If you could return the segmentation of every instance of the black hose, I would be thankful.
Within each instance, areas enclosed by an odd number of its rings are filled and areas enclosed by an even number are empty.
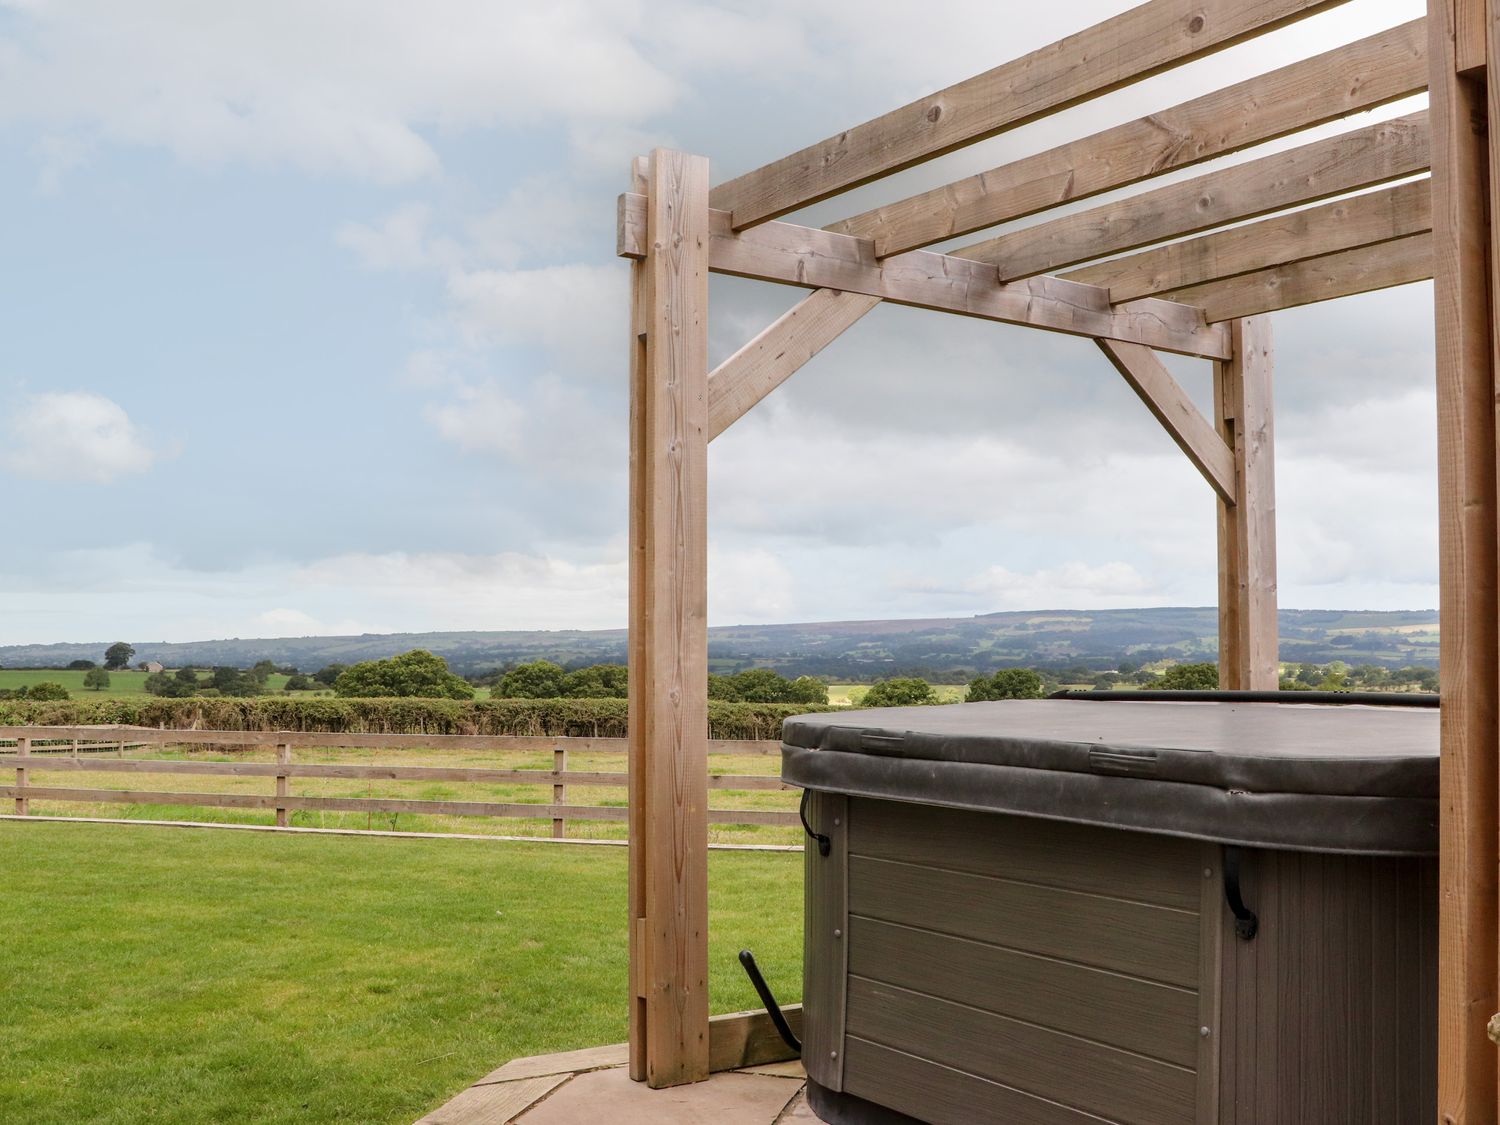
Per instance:
[[[779,1035],[792,1051],[800,1057],[802,1050],[801,1042],[793,1032],[757,965],[752,952],[747,949],[739,952],[739,959]]]

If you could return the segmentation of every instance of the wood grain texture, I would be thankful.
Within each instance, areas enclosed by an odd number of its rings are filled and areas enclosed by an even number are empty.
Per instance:
[[[1435,271],[1431,235],[1423,232],[1372,246],[1363,246],[1175,291],[1174,298],[1200,306],[1209,322],[1217,323],[1378,290],[1429,279]]]
[[[16,815],[24,816],[29,814],[29,800],[23,793],[29,782],[29,774],[24,760],[30,756],[31,740],[23,736],[17,742],[15,785],[18,791],[15,797],[14,810]]]
[[[1197,914],[1039,885],[959,873],[914,864],[852,856],[849,863],[849,898],[852,911],[879,921],[938,930],[954,936],[1065,960],[1185,988],[1197,987]],[[1098,939],[1103,932],[1112,935],[1107,943]]]
[[[1150,348],[1101,339],[1098,344],[1108,359],[1213,489],[1228,503],[1235,500],[1235,465],[1233,452],[1209,420],[1202,415],[1185,391]]]
[[[1419,19],[1133,121],[834,223],[826,229],[873,239],[880,258],[960,236],[1184,168],[1419,92],[1427,87],[1426,29]]]
[[[848,1035],[912,1051],[918,1042],[927,1057],[987,1080],[1114,1121],[1156,1125],[1192,1125],[1195,1119],[1195,1072],[974,1008],[853,976],[848,987]],[[846,1091],[861,1097],[863,1073],[851,1067],[846,1072]]]
[[[709,376],[709,438],[717,437],[881,301],[878,297],[818,288],[718,366]]]
[[[1488,95],[1483,80],[1458,76],[1475,47],[1475,5],[1433,0],[1429,6],[1433,147],[1433,224],[1438,436],[1438,497],[1442,682],[1440,799],[1441,901],[1438,1048],[1439,1121],[1456,1125],[1492,1125],[1496,1120],[1496,1048],[1485,1035],[1486,1022],[1497,1009],[1497,832],[1497,787],[1500,783],[1500,638],[1497,631],[1496,465],[1494,350],[1497,341],[1492,302],[1491,156],[1487,143]]]
[[[1424,179],[1343,199],[1211,234],[1178,242],[1068,272],[1062,276],[1108,288],[1116,304],[1147,296],[1157,296],[1194,286],[1431,231],[1430,181]]]
[[[751,1011],[715,1015],[709,1019],[710,1069],[714,1073],[789,1060],[797,1056],[781,1038],[767,1012],[763,1008]],[[782,1013],[794,1035],[804,1035],[804,1010],[802,1004],[790,1004],[782,1007]]]
[[[1430,1032],[1436,1004],[1436,952],[1432,939],[1438,904],[1434,861],[1257,851],[1245,856],[1241,886],[1261,925],[1254,941],[1239,940],[1226,909],[1216,914],[1223,949],[1219,1120],[1225,1125],[1255,1125],[1270,1121],[1315,1121],[1336,1125],[1373,1125],[1430,1120],[1435,1096],[1436,1046]]]
[[[1426,110],[1287,150],[1076,213],[1006,233],[955,252],[957,256],[996,264],[1005,279],[1025,278],[1248,219],[1421,173],[1429,168],[1428,126]]]
[[[984,942],[958,938],[926,929],[877,921],[855,913],[848,922],[849,974],[987,1011],[1185,1067],[1196,1067],[1199,1047],[1198,996],[1194,989],[1168,986]]]
[[[848,875],[851,803],[843,795],[814,793],[809,798],[808,817],[815,830],[830,837],[830,854],[824,857],[812,843],[804,849],[804,924],[803,997],[804,1011],[803,1058],[809,1076],[826,1088],[837,1091],[843,1090],[845,1011],[849,948],[849,924]]]
[[[857,1073],[864,1098],[934,1125],[1099,1125],[1104,1119],[1045,1098],[861,1038],[848,1039],[849,1068]]]
[[[1273,351],[1269,317],[1255,317],[1232,322],[1237,358],[1215,368],[1216,425],[1235,458],[1235,503],[1218,500],[1220,685],[1229,690],[1275,690],[1279,684],[1277,606],[1276,512],[1274,474],[1274,413],[1272,397]]]
[[[1049,886],[1191,912],[1200,908],[1197,886],[1198,848],[1190,842],[1168,837],[1014,816],[1005,816],[916,804],[860,799],[852,823],[851,854]]]
[[[733,212],[736,229],[756,224],[1074,104],[1218,50],[1249,37],[1334,6],[1340,0],[1151,0],[1093,27],[869,121],[717,186],[711,194],[712,207]]]
[[[290,777],[286,770],[290,767],[292,747],[286,743],[280,743],[276,749],[278,771],[275,777],[275,792],[278,802],[276,809],[276,823],[278,827],[287,827],[289,823],[289,806],[282,802],[290,796]]]
[[[1197,1052],[1195,1062],[1197,1089],[1198,1125],[1217,1125],[1220,1096],[1222,1021],[1224,905],[1220,846],[1206,842],[1199,845],[1199,864],[1201,870],[1199,920],[1199,978],[1197,996]]]
[[[645,840],[645,762],[647,755],[645,728],[647,657],[650,625],[648,572],[650,474],[652,462],[648,456],[646,354],[647,322],[653,299],[645,254],[630,263],[630,313],[628,341],[629,400],[628,421],[629,426],[627,649],[627,710],[639,720],[628,724],[628,835],[630,840]],[[644,928],[646,867],[640,854],[632,847],[628,864],[627,897],[628,994],[629,998],[628,1065],[632,1080],[646,1080],[646,1007],[644,978],[646,947]],[[630,175],[630,192],[644,199],[649,191],[649,157],[634,158]],[[644,228],[645,207],[640,214]]]
[[[774,221],[738,234],[730,228],[728,212],[711,211],[711,268],[716,272],[814,289],[827,288],[879,297],[890,302],[1070,334],[1140,343],[1166,351],[1206,358],[1225,358],[1228,354],[1227,335],[1204,324],[1200,310],[1188,306],[1149,299],[1116,311],[1110,304],[1108,290],[1054,277],[1034,277],[1005,285],[994,266],[950,255],[916,251],[877,260],[871,240]],[[625,200],[619,242],[621,255],[634,258],[645,252],[640,215],[645,206],[644,198],[637,196]]]
[[[649,300],[641,318],[645,332],[640,461],[649,463],[640,500],[644,553],[633,561],[643,568],[645,628],[638,670],[644,689],[630,723],[643,737],[632,765],[641,775],[631,794],[641,815],[632,823],[631,856],[639,871],[643,946],[639,982],[644,992],[644,1023],[632,1031],[644,1035],[644,1080],[655,1088],[702,1080],[709,1072],[707,969],[707,518],[706,495],[707,441],[708,164],[705,159],[659,149],[651,153],[647,213]]]
[[[506,1125],[571,1078],[570,1074],[521,1078],[471,1087],[419,1120],[415,1125]]]

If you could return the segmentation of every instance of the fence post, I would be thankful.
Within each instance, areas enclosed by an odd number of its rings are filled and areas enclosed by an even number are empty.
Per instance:
[[[553,768],[555,774],[560,774],[567,769],[567,751],[565,747],[560,745],[554,748],[554,759]],[[556,783],[553,787],[553,805],[560,805],[566,803],[566,784]],[[552,824],[552,837],[562,839],[565,835],[565,819],[561,817],[554,817]]]
[[[71,755],[72,759],[77,760],[79,757],[79,740],[75,738],[71,740]]]
[[[281,827],[288,827],[289,822],[288,811],[280,802],[289,796],[289,776],[279,772],[275,779],[275,794],[278,800],[278,804],[276,808],[276,826]],[[277,747],[277,765],[282,766],[290,765],[292,746],[288,743],[280,743]]]
[[[30,757],[31,739],[27,737],[20,737],[17,741],[17,755],[21,757]],[[22,816],[29,815],[29,799],[24,796],[17,796],[15,800],[15,813]],[[22,766],[18,766],[16,770],[16,784],[18,788],[23,789],[28,785],[28,770]]]

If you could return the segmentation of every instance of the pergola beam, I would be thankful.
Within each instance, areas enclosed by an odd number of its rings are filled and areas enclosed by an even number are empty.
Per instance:
[[[1215,404],[1219,434],[1232,451],[1235,469],[1235,496],[1232,504],[1221,497],[1218,506],[1220,687],[1230,690],[1276,690],[1279,685],[1277,614],[1277,581],[1272,384],[1273,356],[1270,320],[1264,316],[1234,321],[1232,328],[1236,355],[1231,361],[1215,365]]]
[[[710,211],[710,267],[717,272],[815,289],[826,288],[864,294],[901,304],[1092,338],[1115,339],[1202,358],[1221,359],[1230,355],[1227,331],[1204,324],[1200,310],[1171,302],[1151,300],[1133,303],[1128,309],[1112,309],[1107,289],[1049,276],[1008,284],[1001,282],[993,265],[919,250],[878,261],[871,240],[773,221],[736,234],[727,212]],[[617,252],[629,258],[645,253],[645,199],[631,192],[620,198]]]
[[[881,302],[878,297],[821,288],[814,291],[722,363],[709,375],[709,440],[715,439],[843,332]]]
[[[1063,277],[1107,287],[1115,303],[1159,295],[1262,270],[1431,231],[1430,180],[1423,179],[1313,207],[1070,271]]]
[[[1173,297],[1202,308],[1208,320],[1215,323],[1378,290],[1432,278],[1434,271],[1432,234],[1424,233],[1273,267],[1175,291]]]
[[[710,195],[711,207],[731,212],[736,230],[772,219],[830,196],[1214,52],[1251,37],[1340,4],[1345,0],[1150,0],[1100,24],[876,118],[717,186]]]
[[[1457,1125],[1492,1125],[1497,1119],[1497,1047],[1486,1037],[1486,1025],[1497,1006],[1497,914],[1500,756],[1500,603],[1497,599],[1497,498],[1495,273],[1492,220],[1500,163],[1495,134],[1500,67],[1494,26],[1486,30],[1483,3],[1429,0],[1433,146],[1433,213],[1440,601],[1441,735],[1437,1059],[1437,1121]],[[1488,38],[1488,71],[1464,75],[1483,62]]]
[[[1430,167],[1426,110],[1267,156],[1212,173],[1002,235],[954,252],[957,256],[995,263],[1006,280],[1028,277],[1307,204],[1425,172]]]
[[[1098,346],[1225,504],[1236,504],[1236,473],[1234,452],[1212,423],[1198,410],[1185,391],[1152,350],[1139,345],[1100,340]]]
[[[630,851],[631,1076],[656,1088],[701,1080],[709,1075],[707,968],[707,439],[708,160],[657,149],[647,165],[646,252],[633,274],[631,418],[629,670]]]
[[[1133,184],[1388,103],[1426,89],[1428,77],[1425,21],[1416,20],[1128,123],[901,200],[830,225],[826,229],[873,239],[880,258],[935,243]]]

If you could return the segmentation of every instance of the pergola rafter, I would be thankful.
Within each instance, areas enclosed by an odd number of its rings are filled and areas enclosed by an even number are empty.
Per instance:
[[[818,228],[781,220],[788,213],[1332,7],[1343,0],[1152,0],[1103,23],[709,189],[705,161],[661,150],[638,162],[619,206],[618,252],[633,261],[630,586],[632,1075],[659,1086],[706,1077],[711,1049],[706,996],[706,720],[707,445],[882,301],[1091,338],[1209,484],[1218,512],[1221,685],[1235,689],[1277,687],[1273,354],[1268,312],[1438,276],[1443,557],[1444,771],[1441,1100],[1449,1121],[1495,1121],[1495,1063],[1482,1029],[1496,1002],[1496,753],[1500,746],[1500,628],[1496,621],[1496,473],[1488,191],[1500,191],[1500,139],[1485,152],[1486,33],[1500,0],[1430,0],[1429,15],[1147,116]],[[800,287],[812,292],[712,372],[706,370],[705,276],[711,271]],[[1432,108],[1261,155],[1255,148],[1419,93],[1432,84]],[[1212,409],[1199,411],[1157,353],[1207,358],[1214,366]],[[1242,162],[1156,187],[1155,178],[1239,152]],[[986,231],[984,240],[947,254],[922,247]],[[1135,193],[1079,211],[1078,200],[1131,188]]]

